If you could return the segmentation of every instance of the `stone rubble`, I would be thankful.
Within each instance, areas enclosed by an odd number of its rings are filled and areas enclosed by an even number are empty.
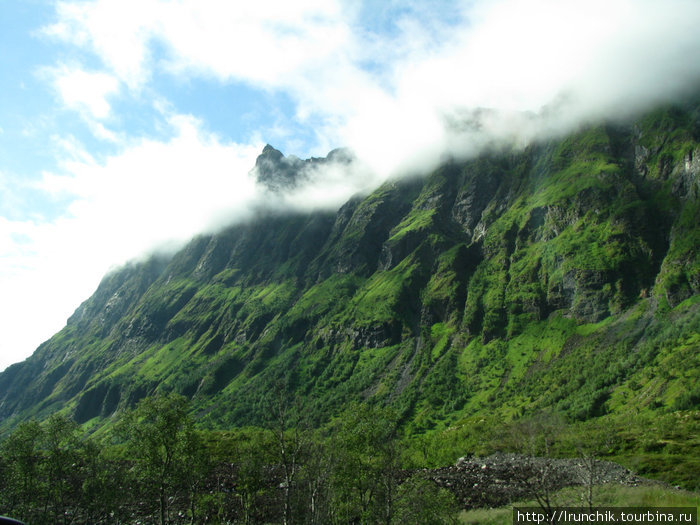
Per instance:
[[[536,457],[514,454],[496,454],[485,458],[475,457],[464,457],[459,459],[455,466],[432,469],[424,469],[420,474],[453,493],[460,507],[464,509],[504,506],[516,501],[532,499],[537,492],[554,491],[571,486],[583,486],[589,483],[592,464],[593,476],[593,484],[598,485],[612,483],[633,486],[652,482],[636,475],[620,465],[608,461],[594,460],[591,464],[585,459],[560,459]]]

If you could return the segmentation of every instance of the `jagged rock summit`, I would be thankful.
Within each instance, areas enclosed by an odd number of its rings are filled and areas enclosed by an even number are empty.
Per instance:
[[[257,182],[274,192],[293,188],[297,185],[299,175],[305,163],[296,157],[285,157],[282,153],[271,145],[267,144],[256,160],[254,171]]]
[[[280,151],[267,143],[256,160],[253,174],[257,182],[272,192],[280,192],[296,188],[308,179],[309,171],[320,165],[335,163],[346,165],[350,164],[354,158],[349,149],[339,148],[330,151],[326,157],[313,157],[303,160],[293,155],[286,156]]]

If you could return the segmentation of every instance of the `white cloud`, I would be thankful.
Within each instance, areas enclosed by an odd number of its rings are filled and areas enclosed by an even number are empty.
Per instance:
[[[361,16],[372,16],[373,3],[363,9],[351,2],[306,0],[299,2],[260,1],[243,5],[222,0],[165,2],[161,0],[132,2],[101,0],[83,3],[59,3],[59,21],[46,31],[94,51],[102,60],[110,74],[137,90],[155,74],[213,77],[224,82],[237,82],[287,92],[297,104],[297,119],[322,127],[320,134],[339,145],[350,146],[385,175],[423,159],[422,167],[438,161],[449,147],[466,148],[445,128],[445,115],[455,115],[455,109],[494,108],[509,116],[489,129],[494,133],[504,130],[510,140],[513,111],[541,112],[544,107],[563,100],[556,118],[528,121],[522,140],[553,129],[567,129],[589,119],[635,110],[680,92],[700,79],[700,63],[691,58],[700,54],[700,3],[693,0],[505,0],[456,3],[451,12],[420,2],[406,3],[392,33],[382,34],[365,29]]]
[[[86,112],[88,117],[95,119],[104,119],[110,116],[111,108],[108,98],[118,93],[119,89],[119,80],[113,75],[103,72],[88,72],[79,67],[70,67],[64,65],[50,70],[55,87],[65,105],[80,112]]]
[[[475,2],[463,24],[444,29],[444,40],[436,45],[400,54],[404,58],[389,64],[393,72],[393,90],[383,90],[380,97],[367,98],[361,90],[353,106],[360,109],[343,121],[339,134],[376,168],[390,171],[416,167],[424,169],[440,161],[446,152],[459,155],[476,153],[478,145],[503,140],[525,143],[535,138],[566,131],[591,120],[620,117],[699,87],[700,63],[689,58],[700,54],[700,38],[695,28],[700,24],[700,3],[684,0],[656,1],[609,0],[571,1],[547,0]],[[457,134],[445,127],[445,117],[473,113],[477,108],[494,108],[494,112],[484,112],[481,131]],[[396,43],[411,48],[411,35],[405,34]]]
[[[342,19],[342,8],[338,2],[326,0],[302,0],[291,2],[276,0],[259,0],[255,2],[236,3],[225,0],[188,0],[176,2],[161,0],[99,0],[95,2],[59,2],[57,6],[58,21],[44,30],[45,34],[91,49],[101,58],[105,66],[132,89],[138,89],[151,78],[154,66],[177,72],[188,71],[193,73],[211,75],[223,79],[236,79],[276,86],[289,74],[296,75],[299,70],[309,67],[315,61],[324,61],[345,43],[349,35]],[[167,48],[167,58],[157,65],[149,44],[156,40]]]
[[[377,177],[377,173],[357,159],[350,163],[344,161],[341,154],[341,160],[332,160],[320,166],[312,164],[304,169],[302,177],[305,181],[296,188],[274,196],[266,196],[268,202],[272,197],[275,206],[290,208],[303,211],[307,211],[319,209],[336,209],[346,202],[351,195],[370,191],[381,182]]]
[[[0,282],[5,300],[0,301],[0,315],[4,319],[2,347],[0,354],[0,370],[26,356],[41,343],[62,327],[67,317],[66,305],[61,303],[67,299],[73,301],[72,308],[77,305],[74,293],[90,291],[75,285],[70,272],[65,275],[59,273],[66,265],[65,257],[58,251],[52,236],[56,231],[56,226],[41,226],[29,221],[11,221],[0,216],[0,258],[3,270],[0,274]],[[59,262],[55,268],[53,262]]]
[[[222,220],[230,221],[250,214],[257,190],[248,172],[263,144],[243,145],[227,142],[202,130],[200,122],[190,116],[173,114],[168,118],[174,137],[166,141],[147,139],[137,140],[103,162],[98,162],[73,139],[65,140],[60,145],[64,152],[61,173],[44,174],[42,189],[49,193],[70,196],[72,200],[65,215],[53,221],[13,221],[0,216],[0,284],[5,300],[0,301],[0,316],[5,320],[0,369],[28,354],[40,343],[60,329],[77,305],[90,295],[108,269],[167,242],[181,243],[198,233],[218,227]]]
[[[240,4],[221,0],[205,2],[188,2],[164,5],[161,13],[163,23],[152,32],[170,48],[165,66],[172,72],[187,72],[191,74],[209,74],[223,80],[241,80],[269,87],[277,87],[320,64],[325,66],[328,60],[338,54],[350,37],[348,28],[342,18],[342,11],[338,2],[310,0],[287,2],[265,0]]]
[[[56,4],[58,21],[44,29],[44,33],[84,48],[92,49],[99,56],[110,71],[131,88],[137,88],[149,79],[148,67],[149,51],[147,46],[150,35],[149,29],[158,25],[158,8],[163,3],[155,0],[131,0],[109,1],[100,0],[96,2],[69,2],[63,1]]]
[[[107,158],[105,162],[99,163],[83,155],[73,155],[63,161],[63,174],[44,179],[51,188],[73,192],[75,199],[67,210],[76,222],[92,224],[95,232],[113,239],[124,238],[107,249],[113,252],[109,259],[114,263],[122,262],[125,257],[146,251],[162,240],[184,241],[197,233],[212,227],[211,217],[233,209],[243,216],[249,211],[247,207],[254,199],[256,190],[248,172],[261,148],[261,144],[243,145],[222,142],[219,137],[204,132],[199,121],[190,116],[172,115],[168,121],[176,133],[171,140],[139,139],[118,154]]]

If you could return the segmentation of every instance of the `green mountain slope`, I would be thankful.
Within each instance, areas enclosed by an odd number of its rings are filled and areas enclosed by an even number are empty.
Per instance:
[[[425,177],[387,182],[368,196],[353,198],[336,212],[267,213],[213,235],[196,238],[174,256],[133,263],[105,277],[95,294],[80,306],[64,328],[26,360],[0,373],[0,429],[8,429],[19,421],[63,410],[92,428],[109,424],[111,415],[156,391],[176,391],[192,399],[200,425],[217,428],[260,423],[260,398],[278,384],[300,398],[310,419],[322,423],[352,400],[367,399],[396,408],[408,432],[421,432],[485,413],[506,420],[547,408],[560,411],[573,422],[608,415],[697,408],[700,401],[700,258],[700,120],[697,106],[663,108],[630,125],[600,125],[520,151],[494,151],[471,161],[447,163]],[[287,160],[269,146],[259,161],[272,192],[296,185],[300,159]]]

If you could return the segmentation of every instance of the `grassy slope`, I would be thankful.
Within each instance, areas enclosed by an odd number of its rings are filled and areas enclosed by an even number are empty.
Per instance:
[[[700,507],[700,495],[682,491],[659,487],[650,486],[632,487],[607,485],[595,487],[597,495],[593,502],[598,506],[615,507]],[[462,512],[460,516],[460,523],[469,524],[492,525],[509,525],[513,523],[513,506],[494,509],[480,509]],[[577,506],[581,504],[581,489],[565,489],[555,496],[558,501],[567,506]],[[517,503],[515,505],[530,507],[538,507],[534,501]]]

